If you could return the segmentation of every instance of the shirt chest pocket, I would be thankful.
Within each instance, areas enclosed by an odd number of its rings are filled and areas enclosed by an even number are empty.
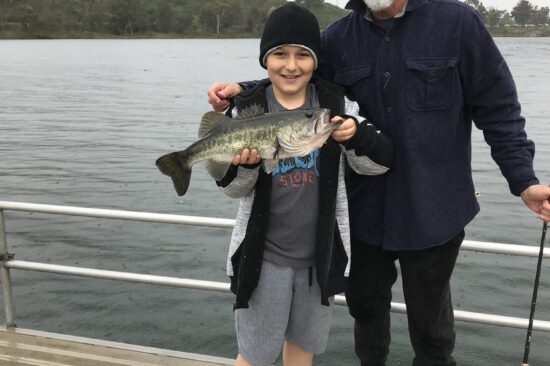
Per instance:
[[[424,111],[443,110],[449,107],[454,96],[456,84],[456,66],[457,62],[456,58],[439,58],[435,59],[410,59],[406,60],[407,74],[406,84],[407,102],[410,109],[414,111]]]
[[[361,100],[366,97],[367,91],[367,85],[360,81],[367,81],[371,76],[372,71],[371,65],[361,65],[337,70],[334,77],[334,80],[337,84],[344,85],[348,91],[352,94],[354,100]]]

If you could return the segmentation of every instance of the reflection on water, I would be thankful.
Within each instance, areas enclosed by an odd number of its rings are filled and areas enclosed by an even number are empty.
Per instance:
[[[200,165],[195,167],[189,191],[183,199],[176,196],[169,179],[159,173],[153,163],[159,155],[185,147],[194,140],[201,115],[209,109],[204,92],[213,81],[261,78],[264,74],[257,61],[258,40],[57,40],[53,41],[0,41],[0,200],[18,201],[219,217],[234,217],[237,204],[220,193]],[[229,357],[236,353],[232,317],[232,295],[13,271],[17,326]],[[23,260],[211,280],[227,282],[224,266],[230,230],[10,212],[5,213],[10,250]],[[536,259],[463,253],[452,281],[456,309],[528,317]],[[541,225],[510,193],[478,131],[473,132],[473,170],[482,211],[467,230],[467,239],[535,245],[540,241]],[[516,79],[529,135],[537,143],[536,168],[540,179],[550,181],[550,128],[546,120],[550,112],[550,39],[496,39]],[[486,366],[520,364],[526,331],[458,322],[456,357],[459,363]],[[345,308],[337,306],[328,351],[315,362],[319,365],[354,364],[352,322]],[[404,315],[394,314],[391,358],[391,365],[408,365],[412,356]],[[550,265],[544,263],[536,318],[550,321]],[[534,333],[530,359],[533,364],[546,364],[550,358],[550,335]],[[396,284],[394,301],[402,302],[401,288]]]

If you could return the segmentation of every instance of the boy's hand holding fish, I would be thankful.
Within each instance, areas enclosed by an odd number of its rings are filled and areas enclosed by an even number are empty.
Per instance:
[[[340,126],[339,126],[332,132],[331,137],[336,141],[340,143],[346,141],[350,139],[355,135],[357,128],[357,124],[355,119],[351,118],[346,118],[339,116],[334,116],[330,121],[331,123],[342,122]]]
[[[241,164],[248,165],[253,165],[258,163],[261,161],[261,157],[257,151],[256,149],[252,149],[252,150],[244,148],[240,155],[235,155],[235,156],[232,162],[233,165],[237,165]]]

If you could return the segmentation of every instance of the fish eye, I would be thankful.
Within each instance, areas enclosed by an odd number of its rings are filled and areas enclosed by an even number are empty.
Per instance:
[[[309,111],[305,113],[305,117],[307,118],[311,118],[313,117],[313,113]]]

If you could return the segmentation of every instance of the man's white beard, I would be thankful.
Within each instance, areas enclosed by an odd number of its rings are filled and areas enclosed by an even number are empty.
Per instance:
[[[389,8],[390,8],[393,3],[394,0],[363,0],[366,5],[370,10],[375,12],[385,10]]]

